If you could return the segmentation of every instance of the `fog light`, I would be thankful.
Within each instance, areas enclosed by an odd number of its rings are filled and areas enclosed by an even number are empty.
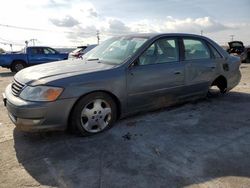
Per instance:
[[[40,120],[33,120],[33,123],[36,124],[40,123],[42,121]]]
[[[17,118],[17,124],[22,125],[36,125],[40,124],[43,119],[29,119]]]

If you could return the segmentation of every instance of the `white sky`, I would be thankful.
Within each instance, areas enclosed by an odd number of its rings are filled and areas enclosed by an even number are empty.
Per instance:
[[[98,0],[87,1],[83,0],[10,0],[1,2],[0,13],[0,47],[6,50],[10,50],[9,42],[13,44],[13,49],[17,50],[24,47],[24,40],[37,39],[36,44],[57,47],[75,47],[80,45],[96,43],[96,31],[99,30],[101,41],[112,35],[125,34],[133,32],[180,32],[200,34],[203,29],[203,34],[211,38],[220,44],[224,45],[231,40],[230,35],[234,35],[234,39],[243,41],[246,45],[250,45],[250,0],[240,0],[236,1],[230,0],[196,0],[185,1],[179,0],[139,0],[135,1],[129,0],[125,1],[117,0],[108,0],[104,1]]]

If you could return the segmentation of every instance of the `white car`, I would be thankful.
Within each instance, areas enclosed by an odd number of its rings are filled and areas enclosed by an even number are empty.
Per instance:
[[[76,58],[81,58],[84,54],[88,52],[97,46],[98,45],[89,45],[85,46],[80,46],[76,48],[76,49],[71,52],[70,52],[68,57],[69,59]]]

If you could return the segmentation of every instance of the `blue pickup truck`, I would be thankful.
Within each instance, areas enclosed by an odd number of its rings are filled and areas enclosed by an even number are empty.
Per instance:
[[[68,58],[68,54],[66,53],[60,53],[54,49],[49,47],[39,46],[31,46],[33,47],[28,47],[24,48],[21,52],[11,53],[1,54],[0,57],[0,66],[6,68],[10,68],[12,72],[17,72],[24,68],[28,66],[40,64],[50,62],[69,59]]]

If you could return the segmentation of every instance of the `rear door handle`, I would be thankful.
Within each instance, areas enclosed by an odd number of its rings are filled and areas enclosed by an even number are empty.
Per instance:
[[[209,67],[212,69],[213,69],[217,68],[214,66]]]
[[[131,71],[128,73],[133,76],[135,74]]]
[[[174,72],[175,75],[181,74],[181,72],[179,71]]]

